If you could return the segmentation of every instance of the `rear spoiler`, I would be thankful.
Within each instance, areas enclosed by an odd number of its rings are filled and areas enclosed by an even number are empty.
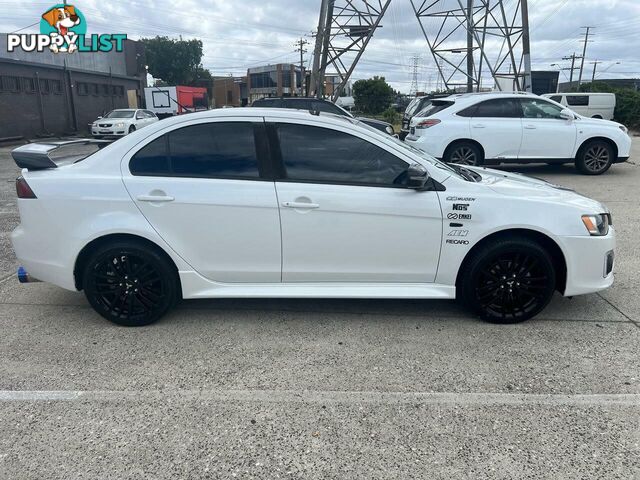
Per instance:
[[[11,153],[14,160],[18,167],[30,170],[41,170],[55,168],[64,165],[72,164],[87,157],[89,155],[76,153],[66,156],[61,156],[55,160],[51,158],[51,154],[64,147],[73,146],[94,145],[101,149],[113,142],[110,141],[89,139],[78,139],[80,140],[56,141],[36,143],[31,143],[14,149]]]

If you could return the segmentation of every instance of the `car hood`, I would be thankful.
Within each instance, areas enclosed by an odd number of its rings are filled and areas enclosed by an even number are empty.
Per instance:
[[[518,173],[506,172],[493,169],[478,167],[466,167],[481,175],[482,179],[479,183],[489,188],[495,192],[506,196],[561,203],[573,205],[594,213],[609,213],[609,209],[599,202],[584,196],[571,189],[536,178],[523,175]]]

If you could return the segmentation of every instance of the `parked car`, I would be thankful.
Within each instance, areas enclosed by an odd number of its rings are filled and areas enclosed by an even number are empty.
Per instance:
[[[71,290],[84,290],[89,302],[101,316],[121,325],[146,325],[161,318],[179,299],[238,297],[459,299],[484,319],[500,323],[520,322],[543,311],[556,290],[568,297],[604,290],[613,284],[615,234],[609,210],[602,204],[561,187],[524,176],[475,167],[449,166],[400,141],[347,117],[288,110],[247,108],[203,112],[159,122],[109,145],[81,161],[65,162],[63,150],[76,143],[28,144],[11,152],[23,174],[16,182],[21,223],[11,235],[23,283],[37,279]]]
[[[542,96],[548,98],[560,104],[569,108],[580,115],[586,117],[609,120],[613,120],[616,103],[616,96],[612,93],[559,93],[557,94],[546,94]]]
[[[488,165],[506,163],[574,163],[581,174],[598,175],[607,171],[612,164],[626,161],[630,155],[631,139],[625,126],[615,122],[586,118],[551,100],[531,94],[505,93],[489,93],[485,94],[467,94],[434,100],[428,108],[412,120],[410,133],[405,140],[412,145],[446,162],[470,165]]]
[[[403,116],[401,131],[399,135],[400,140],[404,140],[410,132],[410,125],[412,118],[421,112],[429,106],[430,106],[432,100],[439,98],[444,98],[450,96],[447,94],[433,94],[429,95],[415,97],[409,104],[405,110]]]
[[[117,109],[107,113],[104,117],[100,117],[91,125],[91,132],[93,136],[97,138],[108,137],[117,137],[124,136],[158,121],[158,117],[152,112],[148,110],[134,109]]]
[[[378,130],[391,135],[395,134],[394,128],[390,123],[375,119],[363,117],[354,117],[351,113],[337,105],[329,101],[321,99],[306,97],[289,97],[275,98],[271,97],[257,100],[253,102],[252,107],[273,108],[283,108],[313,111],[328,113],[356,119]]]

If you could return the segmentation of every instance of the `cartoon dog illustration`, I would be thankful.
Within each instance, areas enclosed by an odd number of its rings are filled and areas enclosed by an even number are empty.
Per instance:
[[[69,33],[70,28],[79,25],[81,21],[80,17],[76,14],[75,7],[67,4],[65,7],[53,8],[42,15],[42,18],[53,27],[57,30],[57,34],[63,37]],[[55,53],[62,52],[74,53],[77,49],[77,45],[71,43],[68,47],[51,43],[50,49]],[[53,32],[51,35],[56,36]]]

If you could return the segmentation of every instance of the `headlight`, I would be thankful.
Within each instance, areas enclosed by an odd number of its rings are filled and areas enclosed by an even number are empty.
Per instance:
[[[596,215],[583,215],[582,218],[583,223],[587,229],[591,236],[605,236],[608,234],[611,223],[611,214],[598,214]]]
[[[118,123],[114,124],[114,127],[119,128],[121,128],[125,126],[125,124],[123,123]]]
[[[626,126],[620,125],[619,128],[626,134],[628,134],[628,128]]]

